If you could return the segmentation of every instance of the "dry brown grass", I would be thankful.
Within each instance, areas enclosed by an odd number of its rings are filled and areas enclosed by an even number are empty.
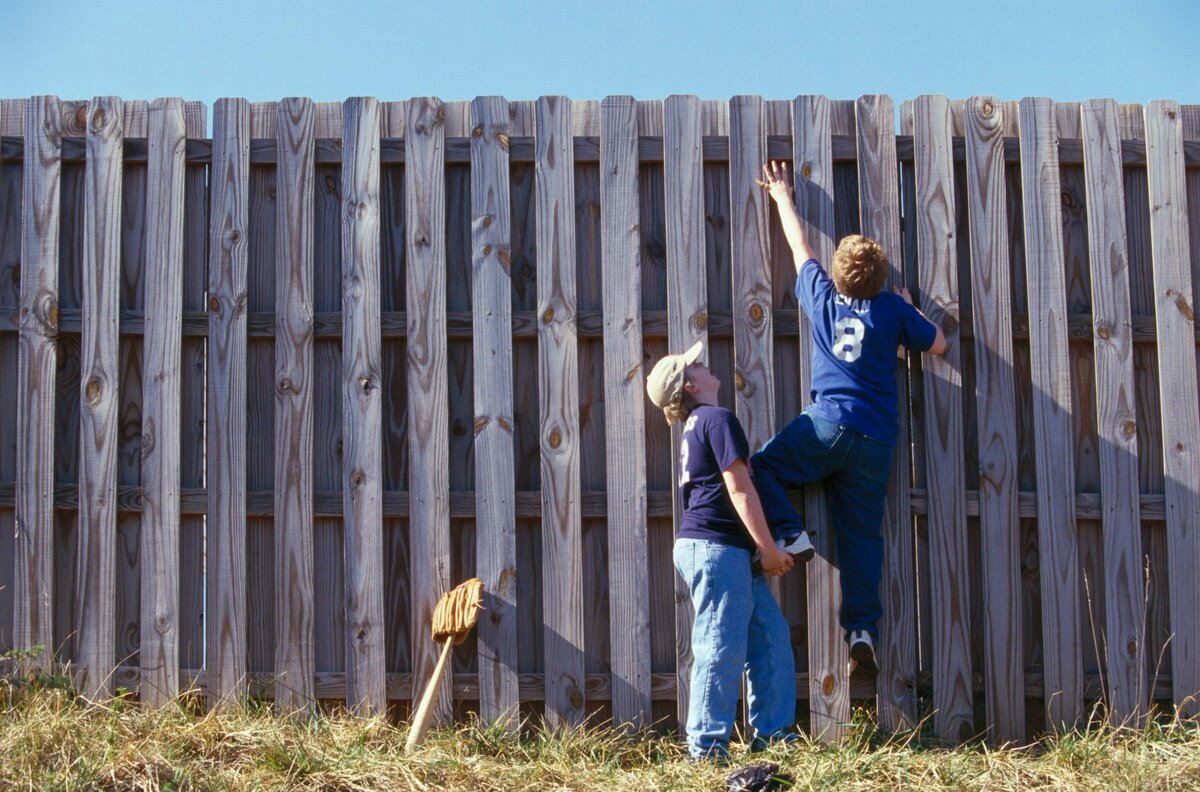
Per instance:
[[[554,737],[534,732],[521,739],[477,724],[434,732],[426,744],[410,757],[401,753],[407,730],[380,720],[364,720],[341,714],[302,719],[276,717],[265,704],[204,714],[182,705],[152,711],[120,699],[101,705],[81,703],[64,682],[30,686],[0,679],[0,789],[427,790],[722,790],[727,767],[689,765],[679,742],[652,734],[629,738],[606,728],[591,728]],[[1140,730],[1104,728],[1015,749],[993,750],[978,745],[949,751],[920,743],[913,734],[907,740],[873,738],[870,724],[863,721],[846,744],[833,748],[802,742],[766,754],[797,779],[796,789],[981,789],[1147,790],[1200,788],[1200,728],[1174,723],[1157,723]],[[734,763],[752,760],[739,750]]]

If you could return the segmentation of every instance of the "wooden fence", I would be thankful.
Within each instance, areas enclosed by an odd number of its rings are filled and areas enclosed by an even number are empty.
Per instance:
[[[837,615],[838,575],[819,489],[801,494],[821,555],[777,586],[796,651],[800,721],[831,740],[842,734],[852,700],[876,697],[882,724],[899,728],[928,713],[940,737],[1018,739],[1083,718],[1101,696],[1116,719],[1141,719],[1155,701],[1192,712],[1200,681],[1200,405],[1193,300],[1200,277],[1200,106],[921,97],[896,109],[891,98],[701,101],[678,95],[664,101],[544,99],[325,103],[217,101],[210,120],[201,103],[36,98],[0,102],[0,651],[38,646],[83,672],[89,694],[125,687],[156,703],[194,685],[211,696],[272,695],[292,710],[338,699],[364,711],[406,707],[434,667],[430,612],[445,588],[475,573],[490,592],[477,633],[458,649],[439,714],[542,715],[554,727],[593,717],[675,726],[687,707],[690,608],[672,570],[672,436],[643,394],[648,363],[700,339],[754,446],[792,419],[807,403],[810,337],[793,295],[793,266],[775,214],[753,180],[768,157],[794,163],[799,211],[826,262],[838,238],[857,231],[879,238],[893,260],[893,284],[907,284],[947,331],[949,354],[899,361],[903,421],[887,510],[879,685],[849,684]]]

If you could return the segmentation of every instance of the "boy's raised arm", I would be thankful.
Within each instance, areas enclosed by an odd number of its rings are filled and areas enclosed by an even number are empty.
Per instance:
[[[804,262],[816,258],[815,252],[809,245],[793,201],[793,187],[786,161],[773,161],[763,166],[764,178],[756,181],[759,186],[766,190],[777,206],[783,231],[793,253],[794,265],[798,274]]]

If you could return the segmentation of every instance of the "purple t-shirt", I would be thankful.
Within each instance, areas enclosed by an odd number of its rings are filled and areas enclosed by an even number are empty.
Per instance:
[[[927,351],[935,341],[937,328],[898,295],[887,290],[870,299],[852,299],[838,293],[831,279],[814,258],[801,265],[796,284],[796,296],[811,322],[813,342],[812,363],[812,409],[823,418],[889,444],[895,443],[898,425],[896,376],[897,350],[900,345],[919,352]]]
[[[748,444],[743,430],[734,413],[721,407],[702,405],[692,411],[684,423],[681,439],[679,474],[679,486],[684,509],[678,536],[712,541],[753,551],[755,544],[735,511],[723,478],[723,472],[738,459],[746,460],[749,456]]]

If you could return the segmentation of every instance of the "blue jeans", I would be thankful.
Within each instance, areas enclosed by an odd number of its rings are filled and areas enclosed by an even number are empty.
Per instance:
[[[878,645],[878,620],[882,614],[879,587],[882,568],[883,542],[881,532],[893,447],[814,414],[810,409],[796,418],[751,457],[752,476],[767,519],[776,537],[794,534],[803,529],[803,522],[788,498],[787,488],[824,480],[831,522],[834,528],[842,592],[840,623],[846,631],[866,629]]]
[[[789,738],[784,732],[794,723],[796,698],[795,673],[789,628],[762,574],[752,574],[749,550],[698,539],[678,538],[673,553],[675,568],[688,586],[695,613],[692,635],[693,664],[686,731],[690,754],[695,757],[723,757],[726,753],[735,718],[743,669],[748,675],[747,702],[750,722],[758,742]]]

